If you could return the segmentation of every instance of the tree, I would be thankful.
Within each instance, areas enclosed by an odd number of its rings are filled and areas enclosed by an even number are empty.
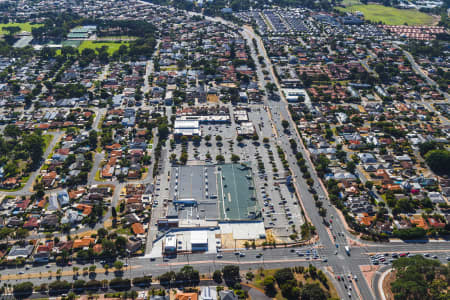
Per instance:
[[[448,266],[442,265],[439,261],[427,259],[420,255],[417,255],[410,258],[404,257],[393,262],[393,267],[396,271],[396,278],[391,284],[391,289],[394,294],[394,299],[446,299],[448,284]]]
[[[223,278],[227,285],[232,286],[234,286],[234,284],[240,281],[239,268],[239,266],[231,265],[225,265],[222,270]]]
[[[294,277],[291,269],[289,268],[282,268],[284,269],[280,269],[275,272],[274,276],[279,286],[280,285],[281,287],[281,284],[290,280],[294,279]]]
[[[64,281],[57,280],[49,284],[48,289],[49,287],[49,293],[53,295],[58,294],[62,294],[67,293],[70,289],[72,285],[68,282],[64,280]]]
[[[17,126],[10,124],[9,124],[5,127],[4,132],[4,134],[7,136],[12,138],[15,139],[21,135],[21,131],[20,130]]]
[[[15,234],[16,238],[22,240],[26,238],[29,234],[29,231],[28,230],[23,228],[20,228],[16,230]]]
[[[189,265],[185,265],[180,271],[176,273],[176,280],[190,284],[192,284],[197,285],[200,280],[199,272]]]
[[[175,272],[171,271],[169,272],[167,272],[160,275],[159,278],[158,278],[162,286],[163,285],[167,285],[171,283],[171,281],[175,280],[175,276],[176,276]]]
[[[434,141],[430,141],[423,143],[419,145],[419,151],[422,156],[425,156],[429,151],[438,149],[438,144]]]
[[[354,172],[356,168],[356,165],[354,161],[348,161],[346,165],[346,170],[351,173],[355,173]]]
[[[167,123],[163,123],[158,126],[158,132],[160,139],[161,139],[165,140],[167,137],[169,133],[169,129]]]
[[[183,151],[180,155],[179,162],[180,160],[180,163],[184,165],[184,163],[185,165],[188,159],[188,153]]]
[[[99,228],[99,231],[98,229],[97,233],[100,239],[102,239],[108,235],[108,231],[104,228]]]
[[[4,227],[0,229],[0,240],[5,240],[6,238],[6,240],[13,234],[14,230],[11,228]]]
[[[78,279],[80,280],[76,280],[73,285],[73,289],[77,291],[81,291],[85,288],[86,282],[84,280]]]
[[[371,181],[366,181],[365,186],[367,189],[371,190],[373,186],[373,182]]]
[[[276,294],[275,279],[273,276],[268,276],[266,277],[265,277],[263,282],[264,288],[266,295],[270,297],[271,298],[275,297]]]
[[[114,262],[114,267],[117,271],[121,271],[123,267],[124,264],[120,261],[118,260]]]
[[[95,280],[91,280],[87,282],[86,283],[86,289],[91,290],[95,290],[99,289],[102,285],[103,284],[99,281]]]
[[[200,144],[201,140],[201,137],[197,135],[194,135],[192,138],[193,143],[197,145]]]
[[[235,154],[231,154],[231,160],[233,163],[237,163],[240,159],[240,158],[239,156]]]
[[[115,242],[116,250],[120,253],[124,253],[126,250],[127,240],[126,238],[122,236],[118,236]]]
[[[289,122],[287,120],[283,119],[281,122],[281,124],[285,131],[286,130],[289,128]]]
[[[74,266],[73,268],[72,268],[74,273],[77,275],[78,275],[79,267]]]
[[[422,229],[424,228],[416,227],[411,227],[413,228],[401,229],[394,229],[393,234],[395,236],[401,239],[409,240],[410,239],[417,239],[424,238],[426,235],[426,230]]]
[[[15,297],[18,298],[26,298],[30,296],[32,294],[33,290],[33,283],[29,282],[22,282],[24,283],[20,283],[14,286],[13,291]]]
[[[224,156],[219,154],[219,155],[216,156],[216,161],[219,163],[223,163],[225,160]]]
[[[37,168],[40,164],[41,159],[44,152],[43,150],[44,142],[42,136],[37,133],[33,133],[32,135],[26,135],[23,140],[23,144],[24,148],[30,155],[32,162],[32,166],[33,168]]]
[[[95,130],[91,130],[89,133],[89,145],[91,148],[92,149],[96,149],[97,147],[98,138],[97,133]]]
[[[112,279],[109,284],[112,289],[119,290],[126,290],[130,289],[131,285],[131,283],[130,279],[123,279],[119,277],[115,277],[117,278]]]
[[[4,29],[3,30],[8,32],[9,35],[14,35],[22,30],[21,29],[19,26],[6,26],[2,28]]]
[[[213,279],[216,283],[220,284],[222,281],[222,272],[219,270],[215,270],[213,274]]]
[[[428,165],[432,171],[440,175],[445,175],[449,176],[450,174],[450,151],[446,150],[430,150],[425,156],[425,160]]]
[[[145,276],[141,277],[137,277],[133,279],[133,285],[138,286],[148,286],[150,285],[152,281],[152,277],[150,276]]]
[[[89,272],[91,273],[95,273],[96,269],[96,266],[95,265],[91,265],[89,268]]]
[[[314,283],[312,284],[305,284],[302,288],[300,294],[300,299],[305,300],[326,300],[328,297],[327,293],[322,289],[318,283]]]

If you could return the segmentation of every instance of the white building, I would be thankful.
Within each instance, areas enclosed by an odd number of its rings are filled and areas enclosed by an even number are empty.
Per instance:
[[[208,236],[206,231],[192,231],[191,234],[191,246],[192,252],[201,251],[201,252],[208,251]]]
[[[177,242],[176,237],[175,235],[168,235],[165,237],[164,244],[164,253],[168,254],[175,253],[176,253]]]
[[[174,129],[174,134],[180,136],[191,136],[196,135],[200,136],[201,134],[200,125],[198,120],[175,120]]]
[[[215,288],[207,286],[208,287],[202,287],[200,296],[200,300],[217,300],[217,291]]]

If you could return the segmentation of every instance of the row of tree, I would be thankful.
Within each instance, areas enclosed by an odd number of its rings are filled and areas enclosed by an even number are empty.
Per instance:
[[[70,291],[79,294],[87,291],[94,292],[100,289],[106,289],[110,288],[116,290],[122,291],[129,290],[132,285],[140,287],[147,287],[151,285],[152,280],[151,276],[135,277],[132,280],[124,278],[117,277],[109,281],[107,280],[98,281],[93,279],[89,281],[77,280],[72,283],[65,280],[58,280],[54,281],[49,284],[43,284],[39,286],[34,286],[33,282],[24,282],[14,285],[13,289],[13,293],[15,297],[20,299],[27,298],[35,291],[42,292],[40,293],[47,292],[51,295],[57,295],[66,294]]]

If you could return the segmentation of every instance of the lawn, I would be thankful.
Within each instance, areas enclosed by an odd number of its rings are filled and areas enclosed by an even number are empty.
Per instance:
[[[376,22],[380,21],[385,24],[390,25],[402,25],[406,23],[409,25],[429,25],[433,24],[434,20],[432,16],[418,11],[414,9],[398,9],[391,7],[387,7],[382,5],[374,4],[370,4],[368,5],[355,5],[343,8],[341,7],[338,8],[339,10],[347,12],[352,12],[359,11],[363,13],[365,19]]]
[[[161,71],[175,71],[177,70],[177,66],[175,65],[169,65],[171,66],[166,66],[160,67]]]
[[[45,151],[49,145],[52,139],[53,139],[53,135],[49,134],[45,134],[47,135],[43,135],[44,143],[43,151],[45,152]]]
[[[0,34],[4,34],[8,32],[4,31],[3,30],[4,27],[17,26],[21,28],[21,31],[24,31],[31,32],[32,28],[37,27],[43,26],[43,24],[32,24],[28,22],[26,23],[1,23],[0,26]]]
[[[125,35],[123,36],[109,36],[97,37],[97,40],[100,41],[107,41],[105,42],[112,41],[118,41],[122,40],[126,41],[135,40],[138,38],[134,36],[129,36]]]
[[[81,52],[81,51],[86,48],[95,49],[100,48],[104,46],[108,46],[108,54],[112,54],[116,51],[118,50],[121,45],[127,45],[127,47],[129,43],[128,41],[114,42],[101,42],[89,41],[85,41],[79,46],[78,50]]]
[[[347,7],[348,6],[357,5],[362,3],[358,0],[344,0],[340,3],[343,5]]]

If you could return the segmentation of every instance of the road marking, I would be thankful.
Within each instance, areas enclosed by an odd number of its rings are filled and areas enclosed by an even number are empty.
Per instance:
[[[298,259],[276,260],[266,260],[260,259],[262,260],[246,261],[222,260],[218,260],[196,261],[190,261],[190,265],[211,264],[211,263],[230,264],[243,264],[241,265],[250,264],[263,264],[261,263],[268,264],[275,263],[296,262],[320,262],[320,260],[314,260]],[[170,262],[168,263],[158,264],[157,266],[165,267],[170,266],[186,265],[186,262]]]

